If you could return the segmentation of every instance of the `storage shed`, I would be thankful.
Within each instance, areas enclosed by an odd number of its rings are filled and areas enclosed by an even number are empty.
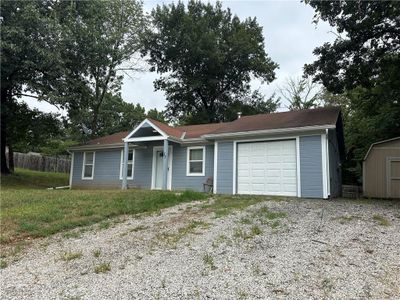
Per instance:
[[[372,144],[365,157],[363,163],[363,192],[365,197],[386,198],[400,198],[400,137],[385,140]]]

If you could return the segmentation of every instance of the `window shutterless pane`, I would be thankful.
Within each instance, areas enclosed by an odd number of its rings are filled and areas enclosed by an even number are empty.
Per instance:
[[[132,161],[133,159],[133,150],[131,150],[130,152],[129,150],[128,157],[128,161]]]
[[[191,173],[202,173],[203,169],[202,171],[203,163],[201,162],[190,162],[189,171]]]
[[[203,158],[203,149],[192,149],[190,150],[190,154],[189,156],[190,160],[202,160]]]
[[[127,177],[132,177],[132,174],[133,168],[132,164],[128,164],[128,168]]]
[[[93,164],[93,152],[86,152],[85,157],[85,164]]]
[[[92,177],[92,173],[93,167],[92,165],[85,165],[84,176],[85,177]]]

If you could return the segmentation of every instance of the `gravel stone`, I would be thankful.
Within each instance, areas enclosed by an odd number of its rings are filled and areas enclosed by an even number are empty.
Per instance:
[[[91,226],[77,237],[66,238],[63,233],[33,241],[19,257],[6,257],[8,266],[0,270],[1,299],[264,299],[268,298],[279,299],[400,299],[400,203],[392,201],[369,201],[292,199],[287,201],[265,201],[221,218],[216,218],[214,213],[201,207],[204,203],[196,202],[180,205],[164,210],[159,214],[128,217],[106,229],[99,229],[98,225]],[[278,219],[280,223],[275,227],[271,225],[273,221],[254,215],[264,206],[270,211],[285,212],[286,216]],[[82,257],[66,261],[59,258],[66,252],[82,252]],[[390,221],[390,226],[381,226],[374,220],[373,215],[379,215]],[[103,273],[94,273],[97,266],[109,263],[112,269]],[[210,224],[184,231],[192,221],[200,221]],[[257,235],[250,235],[251,227],[257,225],[262,231]],[[251,224],[243,224],[240,220],[245,217],[251,220]],[[248,235],[239,236],[235,233],[239,230]]]

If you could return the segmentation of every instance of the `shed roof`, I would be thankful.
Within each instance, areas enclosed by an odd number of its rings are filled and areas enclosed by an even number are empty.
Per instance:
[[[396,140],[400,140],[400,135],[399,137],[395,137],[393,138],[380,141],[373,143],[372,143],[367,152],[364,158],[364,162],[366,160],[369,155],[371,151],[374,146],[386,143],[395,141]]]

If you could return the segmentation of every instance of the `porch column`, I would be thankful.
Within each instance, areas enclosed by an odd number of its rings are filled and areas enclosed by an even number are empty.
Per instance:
[[[123,178],[122,183],[122,189],[127,189],[127,182],[128,164],[129,144],[128,142],[124,142],[123,162],[123,166],[122,177]]]
[[[168,141],[167,139],[164,140],[163,149],[163,184],[162,186],[163,190],[167,190],[168,188],[167,182],[168,180],[168,152],[169,148]]]

